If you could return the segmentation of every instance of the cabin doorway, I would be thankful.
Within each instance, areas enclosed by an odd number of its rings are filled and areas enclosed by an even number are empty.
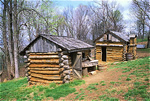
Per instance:
[[[102,47],[102,61],[106,61],[106,47]]]
[[[75,53],[71,53],[71,58],[72,64],[73,74],[74,78],[78,78],[81,79],[82,77],[82,52],[73,52]]]

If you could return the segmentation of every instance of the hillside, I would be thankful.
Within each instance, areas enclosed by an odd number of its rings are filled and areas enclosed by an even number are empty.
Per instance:
[[[102,100],[116,100],[114,101],[121,100],[146,100],[148,101],[150,95],[149,78],[150,73],[149,72],[150,69],[149,64],[149,59],[150,57],[144,57],[146,58],[141,58],[133,61],[123,62],[116,64],[109,64],[107,69],[102,71],[98,71],[96,75],[84,77],[83,80],[76,80],[73,82],[69,84],[59,85],[57,85],[53,83],[48,85],[28,86],[27,83],[27,79],[25,78],[21,78],[3,83],[0,84],[1,89],[0,90],[0,100],[52,100],[97,100],[95,101]]]

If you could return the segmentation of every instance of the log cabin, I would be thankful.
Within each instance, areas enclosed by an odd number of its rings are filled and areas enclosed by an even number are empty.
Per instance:
[[[107,62],[124,61],[134,59],[136,58],[136,35],[133,34],[128,37],[128,36],[122,33],[113,31],[107,31],[95,40],[95,50],[96,60],[100,61],[99,62],[99,63],[103,62]]]
[[[25,62],[27,63],[26,68],[27,66],[26,73],[26,77],[27,75],[29,86],[30,84],[45,83],[49,83],[53,82],[58,83],[67,83],[74,78],[82,78],[82,59],[88,55],[90,55],[90,49],[95,47],[84,42],[73,38],[63,37],[51,35],[40,34],[39,36],[38,36],[21,51],[20,54],[26,58]]]

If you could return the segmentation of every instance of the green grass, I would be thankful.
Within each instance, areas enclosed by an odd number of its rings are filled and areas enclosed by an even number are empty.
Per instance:
[[[145,85],[141,85],[141,87],[138,83],[138,85],[135,84],[134,88],[127,90],[129,91],[125,94],[124,95],[125,99],[128,100],[132,100],[133,98],[140,97],[144,98],[145,100],[148,99],[149,99],[150,93],[146,91],[148,90],[146,88],[149,86]]]
[[[145,57],[146,58],[141,58],[133,61],[129,61],[116,64],[117,65],[112,67],[112,66],[108,69],[121,68],[124,70],[125,70],[125,68],[122,67],[126,67],[126,69],[127,71],[126,72],[130,71],[130,70],[134,69],[139,68],[139,69],[145,67],[144,68],[149,68],[150,69],[148,65],[149,65],[150,61],[150,58],[149,60],[150,57]],[[144,66],[142,67],[139,66],[146,65],[145,64],[147,65],[144,67]]]
[[[116,82],[112,81],[111,83],[110,81],[110,84],[115,85],[120,85],[122,83],[120,82]]]
[[[146,58],[142,58],[132,61],[124,62],[116,64],[116,66],[110,68],[110,70],[112,69],[119,68],[123,71],[121,72],[124,73],[130,72],[130,74],[128,75],[121,75],[121,77],[127,77],[126,80],[127,82],[132,80],[132,81],[134,85],[133,87],[129,88],[128,87],[128,92],[125,92],[123,95],[126,101],[127,100],[136,101],[139,97],[143,99],[141,100],[148,101],[150,94],[147,90],[148,90],[149,82],[148,84],[149,80],[149,77],[150,73],[147,72],[150,71],[150,65],[149,67],[150,61],[149,57],[144,57]],[[113,85],[117,83],[114,82],[109,82]],[[132,83],[128,83],[126,84],[130,84]],[[133,76],[135,77],[130,77]],[[119,91],[118,93],[120,93]],[[105,98],[107,98],[106,96]]]
[[[137,42],[143,42],[148,41],[148,38],[143,39],[145,40],[139,39],[137,39]]]
[[[41,86],[32,86],[28,87],[27,84],[27,78],[20,78],[20,79],[9,81],[5,83],[0,83],[0,100],[15,100],[15,99],[19,101],[26,100],[40,100],[48,98],[46,97],[50,97],[54,98],[54,100],[61,98],[59,97],[64,97],[71,93],[75,92],[77,90],[73,87],[80,85],[81,85],[85,83],[85,81],[81,80],[76,80],[67,84],[65,84],[59,85],[59,86],[54,83],[50,83],[52,84],[45,86],[39,85]]]
[[[145,52],[150,53],[150,48],[147,48],[143,49],[137,49],[137,51]]]
[[[106,96],[108,95],[103,95],[99,96],[99,99],[103,101],[119,101],[119,99],[118,98],[110,97]]]
[[[94,85],[90,85],[85,89],[90,90],[97,90],[97,89]]]
[[[79,94],[74,98],[76,99],[80,98],[80,96],[84,94],[83,92]]]
[[[127,78],[126,81],[131,81],[131,78]]]

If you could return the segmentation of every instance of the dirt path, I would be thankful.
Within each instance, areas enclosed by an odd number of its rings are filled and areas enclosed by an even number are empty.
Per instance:
[[[98,96],[103,94],[102,93],[102,92],[95,93],[89,94],[89,91],[85,89],[90,85],[88,84],[99,83],[102,81],[105,81],[105,83],[110,83],[112,81],[118,82],[118,77],[123,74],[122,72],[118,72],[119,69],[117,69],[109,70],[108,68],[106,69],[101,71],[97,71],[97,74],[95,75],[89,75],[88,77],[84,77],[82,80],[86,81],[84,82],[86,83],[80,86],[76,86],[75,89],[76,87],[76,92],[77,92],[81,93],[81,89],[84,89],[85,93],[84,91],[85,95],[89,95],[87,96],[89,97],[84,100],[93,100],[93,98]],[[64,100],[62,99],[69,100],[75,100],[71,98],[75,98],[77,96],[73,93],[71,94],[68,95],[68,96],[60,98],[59,100]],[[107,86],[102,86],[104,87],[100,89],[106,89],[109,87]],[[97,87],[98,88],[101,86]]]
[[[150,51],[149,53],[140,51],[137,51],[137,57],[139,58],[146,57],[150,56]]]

